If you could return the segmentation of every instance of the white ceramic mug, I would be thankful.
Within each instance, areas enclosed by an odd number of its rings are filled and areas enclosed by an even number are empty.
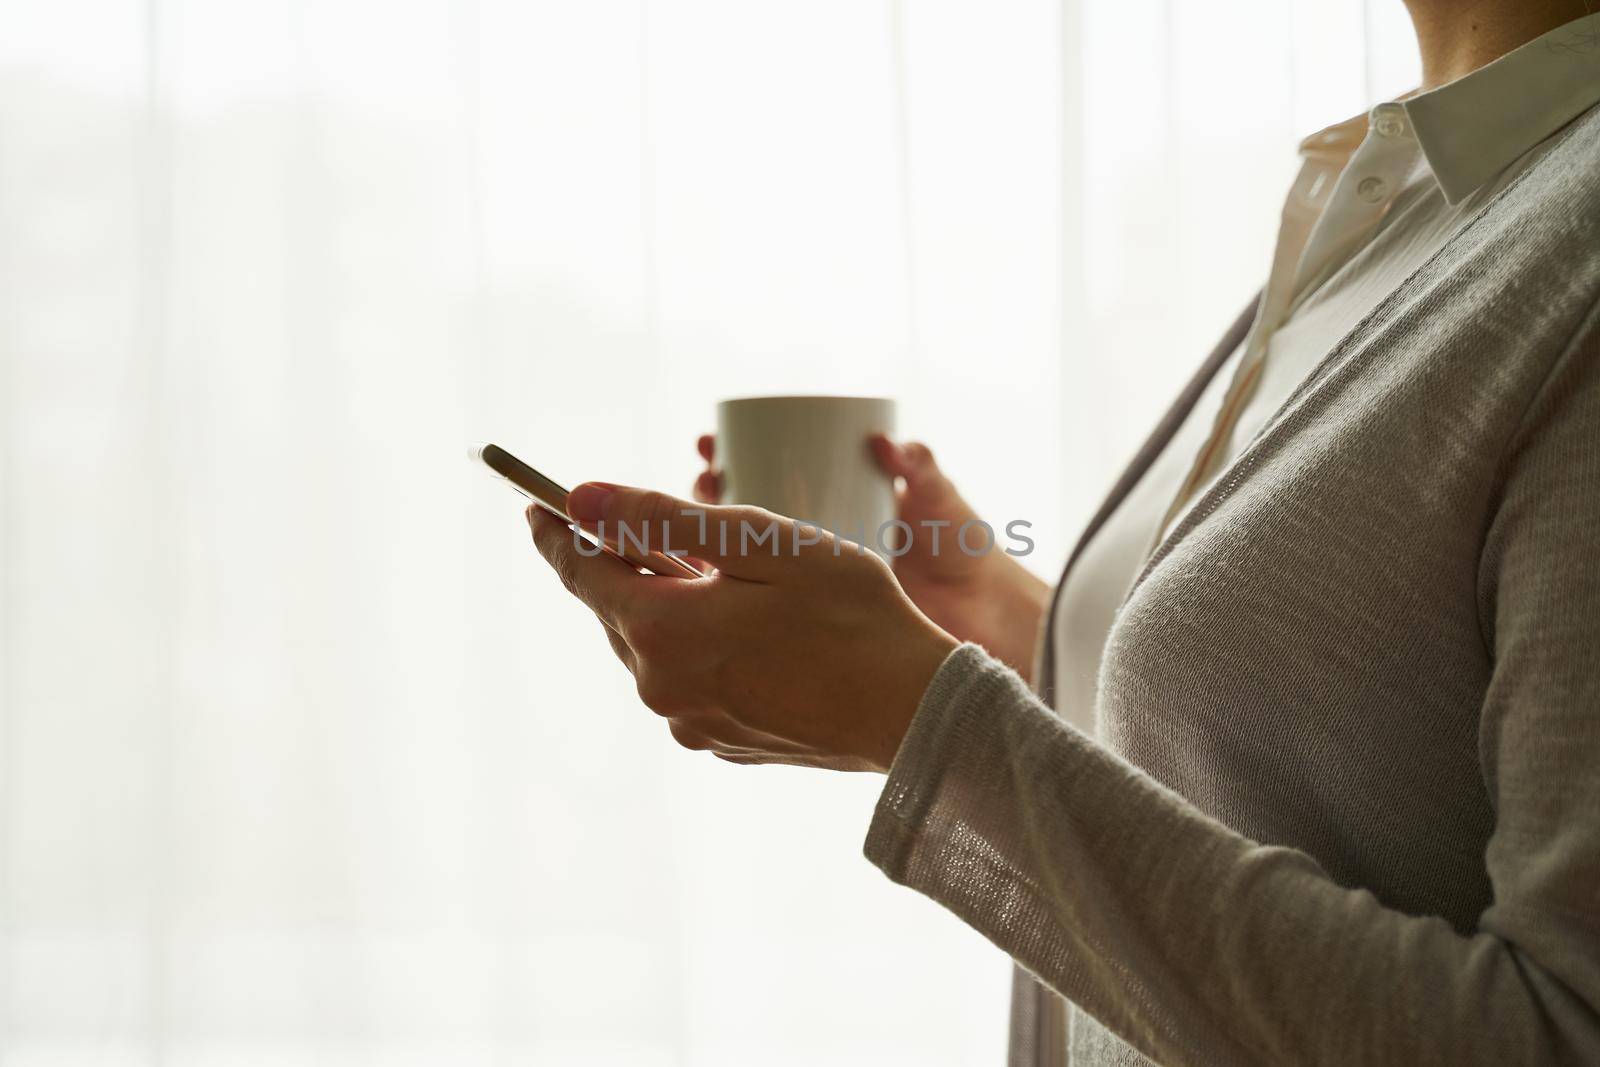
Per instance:
[[[895,403],[892,399],[869,397],[777,396],[724,400],[717,407],[717,460],[724,477],[723,502],[753,505],[817,525],[882,553],[882,544],[896,544],[890,523],[897,513],[892,480],[878,467],[866,444],[869,435],[894,433]]]

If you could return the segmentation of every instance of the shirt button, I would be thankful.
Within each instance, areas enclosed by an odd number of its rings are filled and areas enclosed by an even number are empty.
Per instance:
[[[1405,121],[1393,113],[1385,113],[1380,115],[1376,124],[1376,130],[1380,136],[1391,138],[1399,136],[1405,132]]]
[[[1359,197],[1369,203],[1376,203],[1383,199],[1387,190],[1387,183],[1382,179],[1375,177],[1367,177],[1359,182],[1356,190]]]

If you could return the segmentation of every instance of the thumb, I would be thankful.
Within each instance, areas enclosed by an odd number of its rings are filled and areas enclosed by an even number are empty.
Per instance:
[[[750,580],[767,581],[819,541],[814,530],[798,529],[792,521],[762,509],[739,506],[717,506],[686,501],[661,492],[590,481],[573,488],[567,499],[568,516],[587,530],[601,534],[609,543],[705,560],[727,575]]]

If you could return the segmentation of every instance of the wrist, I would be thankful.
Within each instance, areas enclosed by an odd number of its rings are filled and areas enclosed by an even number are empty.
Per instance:
[[[916,620],[917,630],[912,639],[900,645],[905,654],[900,667],[901,684],[897,686],[898,697],[889,702],[889,721],[873,752],[869,754],[869,761],[874,770],[887,773],[918,710],[930,682],[952,652],[961,646],[962,642],[922,616]]]
[[[1013,558],[991,556],[994,565],[986,576],[981,598],[985,621],[984,632],[979,642],[993,655],[1030,681],[1038,634],[1051,601],[1052,587]]]

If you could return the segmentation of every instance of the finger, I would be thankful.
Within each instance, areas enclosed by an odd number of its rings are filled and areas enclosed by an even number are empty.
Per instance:
[[[780,765],[829,770],[845,769],[822,757],[796,756],[767,753],[746,753],[712,750],[712,755],[726,762],[744,766]]]
[[[711,464],[714,460],[715,448],[715,436],[711,434],[701,434],[697,441],[697,449],[700,455],[707,464]]]
[[[869,449],[885,473],[905,479],[908,493],[921,496],[934,496],[953,491],[953,487],[940,470],[930,449],[919,442],[911,442],[900,446],[884,435],[878,434],[868,438]]]
[[[602,626],[613,652],[631,673],[636,670],[637,663],[635,653],[620,633],[602,622]]]
[[[693,488],[693,496],[696,501],[702,503],[716,504],[721,500],[723,489],[723,479],[720,472],[709,470],[699,473]]]
[[[867,446],[885,474],[906,479],[906,488],[914,493],[925,493],[944,481],[944,476],[933,458],[933,451],[921,442],[908,442],[904,445],[898,445],[882,434],[875,434],[867,439]]]
[[[821,750],[813,746],[753,727],[743,725],[725,716],[717,716],[705,723],[701,730],[714,740],[719,748],[731,751],[744,751],[790,755],[821,755]]]
[[[769,581],[792,569],[795,557],[833,551],[823,532],[757,508],[696,504],[653,491],[596,482],[580,484],[568,496],[567,507],[573,519],[614,543],[625,539],[630,546],[644,545],[647,550],[699,557],[728,575],[753,581]]]
[[[674,739],[681,747],[696,751],[710,751],[717,753],[750,752],[754,751],[731,745],[710,732],[701,721],[683,718],[668,719],[669,731]]]
[[[708,750],[713,746],[705,735],[683,720],[677,719],[668,719],[668,725],[669,731],[677,744],[684,748],[696,751]]]
[[[536,548],[555,572],[565,588],[587,606],[612,630],[621,629],[620,620],[624,608],[650,592],[651,579],[641,575],[629,564],[595,547],[579,551],[578,536],[567,523],[543,507],[532,503],[526,513]]]
[[[884,433],[870,434],[867,440],[869,451],[882,471],[892,477],[905,477],[906,461],[900,446]]]
[[[679,716],[669,719],[669,729],[676,741],[685,748],[718,752],[793,758],[820,758],[822,753],[815,748],[760,731],[748,729],[719,716]]]

